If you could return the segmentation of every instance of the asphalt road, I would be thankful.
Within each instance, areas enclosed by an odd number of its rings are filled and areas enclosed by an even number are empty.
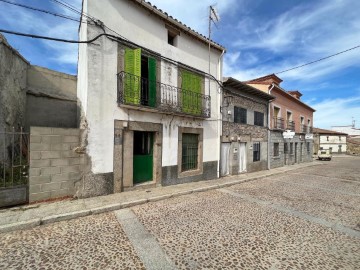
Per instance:
[[[0,234],[0,269],[360,269],[360,157],[339,157],[320,165],[244,183],[227,188],[192,194],[151,203],[100,215],[95,215],[57,223],[28,230]]]

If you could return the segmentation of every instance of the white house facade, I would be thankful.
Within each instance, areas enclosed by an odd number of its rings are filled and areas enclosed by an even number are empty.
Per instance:
[[[219,174],[220,140],[221,126],[219,81],[222,81],[222,57],[226,49],[211,40],[209,53],[209,42],[206,38],[145,1],[135,0],[109,0],[103,1],[83,0],[83,12],[93,19],[83,16],[82,20],[89,22],[80,24],[79,33],[80,40],[90,40],[99,35],[106,33],[93,42],[80,44],[79,49],[78,80],[78,92],[80,124],[85,131],[83,137],[83,148],[88,158],[88,168],[78,189],[78,196],[83,197],[119,192],[141,186],[149,186],[168,185],[217,178]]]
[[[314,128],[314,154],[315,154],[320,150],[329,150],[334,154],[345,154],[347,151],[347,134],[330,130],[321,129],[317,128]]]

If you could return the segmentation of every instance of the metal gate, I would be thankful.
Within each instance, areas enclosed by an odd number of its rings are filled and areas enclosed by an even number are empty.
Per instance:
[[[28,180],[29,158],[29,134],[24,132],[22,127],[19,132],[14,130],[7,132],[0,131],[0,208],[28,203]]]

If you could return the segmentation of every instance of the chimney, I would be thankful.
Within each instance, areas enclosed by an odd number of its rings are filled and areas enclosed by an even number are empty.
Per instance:
[[[288,93],[292,96],[299,100],[300,100],[300,99],[302,95],[299,91],[295,90],[291,91],[287,91],[287,93]]]

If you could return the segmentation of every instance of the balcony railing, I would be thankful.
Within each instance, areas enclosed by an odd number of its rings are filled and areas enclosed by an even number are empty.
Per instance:
[[[302,125],[304,124],[300,125],[300,133],[307,133],[308,131],[308,126],[306,125]]]
[[[204,118],[209,118],[211,115],[211,98],[210,96],[183,89],[155,81],[150,81],[146,78],[144,78],[125,72],[121,72],[117,74],[118,81],[117,98],[118,104],[128,105],[145,108],[154,109],[158,111],[183,115],[187,115],[196,116]]]
[[[284,119],[282,118],[278,118],[274,117],[273,119],[274,129],[277,129],[284,130]]]
[[[295,122],[293,121],[287,121],[287,125],[286,129],[291,130],[293,130],[294,132],[295,128]]]

